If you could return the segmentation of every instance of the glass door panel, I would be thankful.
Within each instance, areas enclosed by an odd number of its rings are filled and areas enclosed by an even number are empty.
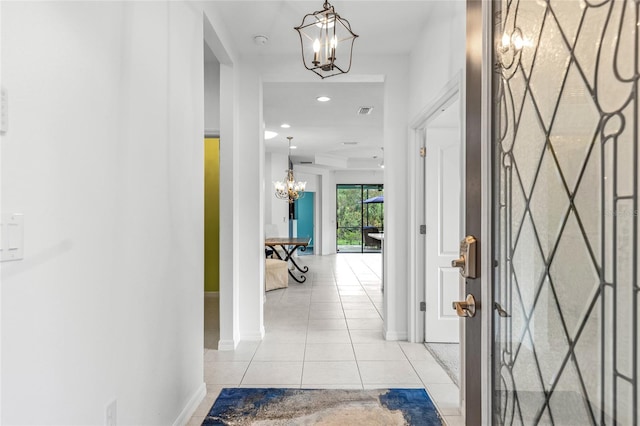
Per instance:
[[[380,252],[381,248],[381,241],[369,236],[370,233],[382,233],[384,229],[384,225],[383,215],[384,211],[383,206],[384,199],[382,185],[363,185],[363,208],[362,213],[363,217],[362,222],[363,252]]]
[[[341,253],[355,252],[362,253],[362,185],[337,185],[336,219],[337,229],[337,251]]]
[[[494,82],[494,251],[497,266],[494,271],[494,423],[511,425],[638,424],[640,401],[638,393],[640,347],[638,338],[640,291],[638,284],[638,58],[637,2],[565,0],[561,1],[503,0],[494,23],[494,57],[496,72]]]
[[[336,198],[337,252],[346,253],[380,252],[380,242],[368,236],[369,233],[383,232],[383,190],[382,185],[369,185],[357,184],[351,185],[341,184],[336,187]]]

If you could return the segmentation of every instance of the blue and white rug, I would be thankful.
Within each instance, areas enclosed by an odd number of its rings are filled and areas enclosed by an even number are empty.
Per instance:
[[[338,425],[342,426],[353,425],[381,426],[402,425],[439,426],[443,423],[432,401],[424,389],[388,389],[364,390],[261,388],[223,388],[202,425]]]

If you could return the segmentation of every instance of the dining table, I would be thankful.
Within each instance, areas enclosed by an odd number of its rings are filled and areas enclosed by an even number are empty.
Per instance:
[[[308,272],[309,270],[308,266],[300,267],[293,256],[297,249],[301,251],[305,251],[310,242],[310,237],[303,238],[273,237],[267,237],[265,240],[265,246],[271,248],[278,259],[291,263],[294,268],[288,268],[289,275],[298,283],[302,283],[306,281],[306,277],[304,274]],[[300,274],[298,278],[294,272],[297,270]],[[280,254],[281,249],[284,255]]]

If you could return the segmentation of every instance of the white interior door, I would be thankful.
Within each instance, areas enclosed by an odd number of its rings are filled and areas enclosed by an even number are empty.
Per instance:
[[[425,210],[427,230],[425,242],[425,273],[426,289],[425,342],[438,342],[459,343],[460,321],[452,307],[452,302],[460,299],[460,288],[461,284],[459,270],[451,266],[451,262],[459,257],[459,243],[462,238],[462,197],[463,193],[462,178],[461,140],[458,116],[459,106],[457,101],[446,110],[450,114],[444,113],[426,128],[425,189]]]

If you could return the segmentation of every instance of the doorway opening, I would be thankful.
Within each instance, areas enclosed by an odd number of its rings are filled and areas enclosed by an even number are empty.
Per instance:
[[[204,172],[204,210],[203,214],[204,224],[204,344],[204,349],[218,349],[220,338],[220,214],[220,78],[220,63],[206,40],[203,40],[204,88],[204,136],[203,146],[204,160],[203,164]]]
[[[297,252],[298,255],[313,255],[315,246],[314,236],[315,224],[315,192],[305,192],[303,197],[296,200],[293,205],[294,211],[295,230],[296,229],[295,237],[302,238],[309,238],[309,243],[303,250],[299,249]]]
[[[384,232],[383,184],[338,184],[336,188],[336,249],[338,253],[381,253],[380,240],[373,238],[368,234],[375,234]]]
[[[441,107],[439,114],[427,123],[424,134],[427,153],[425,160],[425,218],[428,231],[425,243],[425,289],[427,309],[425,315],[425,333],[424,340],[427,347],[448,373],[457,386],[460,382],[460,331],[459,318],[451,307],[452,302],[459,299],[461,292],[460,276],[458,268],[453,268],[451,262],[459,257],[459,243],[463,234],[463,217],[462,150],[462,141],[460,129],[460,102],[457,98],[452,104]]]
[[[450,377],[453,383],[461,389],[464,383],[462,326],[451,303],[460,299],[464,283],[457,268],[452,267],[452,261],[458,258],[460,241],[464,233],[465,210],[464,195],[464,149],[462,127],[462,103],[460,97],[461,78],[459,74],[442,89],[441,95],[428,106],[412,124],[414,130],[416,151],[422,152],[414,168],[416,199],[414,206],[416,228],[420,228],[420,234],[415,241],[414,267],[416,307],[423,301],[420,312],[415,315],[414,338],[423,343]]]
[[[219,322],[219,232],[220,228],[219,211],[219,138],[205,137],[204,142],[204,258],[204,277],[205,305],[204,312],[205,330],[204,341],[206,349],[216,349],[220,337]]]

